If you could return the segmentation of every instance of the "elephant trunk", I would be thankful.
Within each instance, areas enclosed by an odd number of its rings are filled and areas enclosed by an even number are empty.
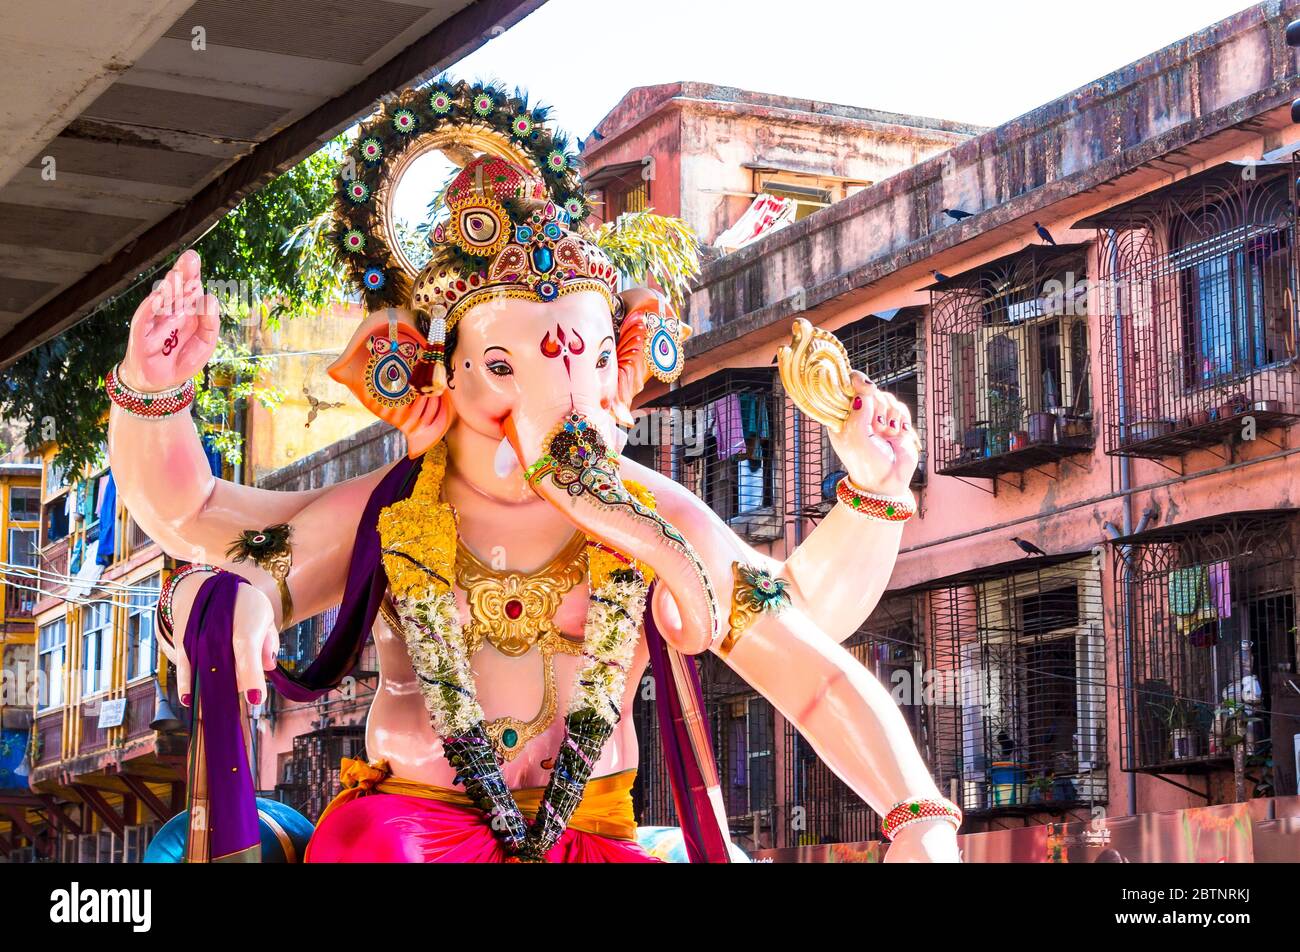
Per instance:
[[[664,518],[632,497],[621,481],[612,440],[614,428],[609,412],[574,405],[548,412],[517,412],[505,421],[505,432],[528,476],[532,488],[589,537],[650,566],[670,592],[681,616],[680,636],[672,638],[676,648],[691,654],[705,651],[713,642],[718,629],[717,599],[702,560],[684,536]]]

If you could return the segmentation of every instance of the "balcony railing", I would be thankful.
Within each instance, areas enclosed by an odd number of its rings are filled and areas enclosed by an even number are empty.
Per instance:
[[[1244,167],[1230,162],[1080,222],[1075,227],[1098,227],[1100,272],[1098,294],[1107,413],[1105,448],[1109,454],[1155,458],[1181,454],[1196,448],[1253,438],[1256,433],[1300,420],[1300,398],[1296,370],[1295,170],[1291,162]]]
[[[1296,659],[1296,599],[1300,578],[1295,537],[1300,525],[1290,511],[1227,515],[1161,528],[1117,540],[1113,548],[1116,573],[1116,616],[1132,627],[1126,696],[1119,715],[1125,739],[1121,757],[1125,769],[1169,773],[1196,773],[1229,768],[1239,752],[1252,785],[1246,794],[1296,794],[1292,737],[1300,708],[1294,687]]]
[[[38,594],[30,589],[37,587],[32,580],[21,579],[22,584],[30,588],[20,588],[13,584],[6,585],[5,602],[5,617],[11,621],[31,617]]]
[[[990,479],[1031,469],[1089,451],[1093,444],[1084,245],[1031,247],[931,285],[931,317],[934,354],[933,417],[937,473]]]
[[[955,798],[968,816],[1064,812],[1106,802],[1106,670],[1099,566],[1089,552],[1018,560],[924,583],[928,606],[926,707],[928,760],[941,790]]]

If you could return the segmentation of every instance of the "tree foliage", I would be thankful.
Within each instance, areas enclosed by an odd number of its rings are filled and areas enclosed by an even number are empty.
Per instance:
[[[335,266],[324,228],[304,227],[320,221],[332,202],[334,173],[342,155],[337,139],[241,202],[193,245],[202,257],[205,286],[223,301],[223,340],[196,397],[201,430],[209,433],[228,460],[237,463],[241,449],[232,425],[240,401],[254,396],[273,406],[276,394],[254,387],[255,368],[242,341],[241,324],[248,321],[278,322],[282,317],[320,307],[342,294],[341,271]],[[59,463],[72,473],[97,462],[106,436],[108,401],[103,390],[103,378],[125,353],[130,322],[137,307],[184,249],[178,248],[154,269],[137,277],[128,289],[101,304],[85,320],[20,358],[0,377],[0,417],[26,422],[28,447],[56,441]]]

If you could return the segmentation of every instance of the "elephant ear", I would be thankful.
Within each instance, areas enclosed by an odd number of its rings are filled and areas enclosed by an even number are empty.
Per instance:
[[[647,332],[645,316],[651,313],[675,316],[675,312],[662,294],[650,288],[631,288],[620,294],[624,307],[624,317],[620,327],[617,348],[618,371],[617,394],[612,411],[617,422],[625,426],[632,426],[631,404],[643,388],[650,375],[650,370],[645,351]],[[682,323],[683,339],[690,335],[690,328]]]
[[[367,409],[405,434],[411,459],[420,456],[444,437],[454,417],[454,412],[445,390],[433,384],[432,365],[419,359],[430,345],[416,326],[414,315],[410,311],[391,309],[364,319],[339,358],[327,371],[331,378],[347,386]]]

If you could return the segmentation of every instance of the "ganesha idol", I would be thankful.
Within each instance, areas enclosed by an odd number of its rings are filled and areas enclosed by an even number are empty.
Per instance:
[[[335,241],[362,300],[357,331],[328,372],[377,416],[404,433],[409,456],[370,474],[308,492],[272,492],[213,478],[187,407],[219,337],[219,303],[203,292],[198,255],[187,251],[134,317],[126,356],[108,377],[111,467],[131,515],[171,556],[191,562],[169,579],[158,612],[161,639],[194,720],[183,858],[189,862],[258,861],[267,815],[255,799],[249,752],[249,706],[263,702],[269,681],[289,700],[311,701],[342,681],[373,636],[381,674],[367,722],[366,758],[343,763],[343,789],[320,817],[304,852],[306,862],[650,862],[658,851],[639,843],[631,796],[639,755],[631,710],[638,691],[652,691],[685,855],[694,862],[734,859],[693,656],[711,651],[781,711],[847,786],[883,816],[889,861],[956,861],[959,812],[936,788],[888,691],[840,644],[864,622],[885,589],[914,500],[908,488],[920,447],[906,408],[847,366],[832,337],[801,322],[779,361],[789,394],[825,426],[848,475],[838,486],[838,503],[784,562],[752,549],[691,492],[621,454],[636,397],[651,375],[670,383],[682,373],[686,327],[658,292],[621,286],[621,275],[581,223],[589,211],[571,156],[528,103],[493,86],[448,83],[396,95],[362,125],[338,182]],[[436,148],[461,168],[444,192],[427,262],[414,262],[396,232],[391,193],[414,158]],[[276,665],[280,630],[338,605],[337,621],[312,665],[294,672]]]

